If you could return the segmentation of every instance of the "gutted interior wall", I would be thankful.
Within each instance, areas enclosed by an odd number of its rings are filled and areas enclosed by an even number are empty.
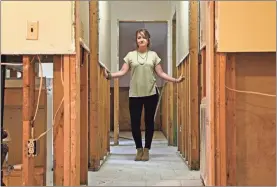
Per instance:
[[[22,80],[8,79],[6,82],[4,106],[4,128],[9,134],[10,141],[9,144],[8,160],[7,165],[15,165],[22,164],[22,160],[23,144],[22,146],[23,132],[22,117],[23,107],[22,98],[23,100]],[[34,185],[41,186],[46,185],[46,182],[47,156],[51,149],[49,151],[47,148],[47,141],[46,136],[39,140],[39,153],[37,157],[35,157],[35,172],[34,170],[35,178]],[[34,123],[34,136],[37,137],[43,133],[47,130],[47,117],[48,113],[47,96],[46,84],[45,79],[43,79],[42,88],[40,97],[39,102],[39,106],[36,117]],[[5,163],[4,170],[4,181],[6,181],[6,185],[13,186],[21,186],[22,182],[21,171],[14,171],[8,174],[7,173],[7,166]],[[40,80],[36,78],[36,88],[34,94],[34,103],[37,103],[37,100],[39,92],[39,84]]]
[[[114,31],[112,30],[111,29],[111,20],[110,7],[111,1],[99,1],[99,62],[107,68],[107,69],[111,70],[111,51],[110,53],[111,47],[111,31]]]
[[[74,32],[73,21],[74,23],[74,1],[3,1],[1,4],[1,53],[4,54],[70,54],[75,51]],[[38,40],[26,40],[27,32],[27,21],[33,22],[38,21]]]
[[[215,28],[212,24],[213,19],[209,19],[213,11],[212,3],[208,3],[208,9],[203,8],[205,3],[201,2],[201,13],[204,12],[200,17],[201,23],[201,46],[207,45],[207,49],[202,50],[205,54],[202,62],[206,65],[206,79],[208,108],[206,121],[209,122],[207,126],[205,146],[207,151],[204,162],[206,169],[201,172],[202,178],[204,173],[205,185],[219,185],[227,179],[227,185],[243,186],[276,185],[276,105],[275,107],[276,98],[264,95],[263,94],[270,94],[271,96],[276,94],[276,43],[275,31],[276,32],[275,2],[244,2],[219,1],[215,3]],[[227,89],[213,89],[213,83],[216,86],[221,84],[219,80],[223,73],[226,79],[221,86]],[[226,62],[226,69],[223,70],[224,65],[217,69],[214,64],[225,64],[225,53],[227,57]],[[216,52],[213,51],[213,40],[212,36],[215,31]],[[225,115],[220,112],[219,106],[225,107]],[[218,120],[218,116],[226,119],[225,124]],[[226,163],[226,174],[224,171],[224,164],[221,163]],[[254,94],[250,92],[258,92],[262,94]],[[215,157],[213,153],[221,153]],[[225,97],[225,102],[219,100]],[[207,19],[206,23],[201,21],[203,21]],[[226,130],[226,134],[222,131]],[[227,88],[236,89],[231,90]]]

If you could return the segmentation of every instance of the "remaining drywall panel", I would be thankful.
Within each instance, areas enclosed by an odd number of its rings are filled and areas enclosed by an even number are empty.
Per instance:
[[[218,41],[217,51],[222,52],[276,52],[276,1],[217,1],[217,16],[216,20],[217,26],[216,37],[217,43]]]
[[[178,66],[185,58],[189,53],[189,1],[180,1],[176,6],[176,17],[177,29],[176,27],[177,34],[177,38],[176,43],[177,47],[177,61],[176,65]]]
[[[205,1],[200,1],[200,49],[202,49],[206,44],[206,24],[207,20],[206,20],[207,4],[209,2]]]
[[[74,53],[75,49],[74,38],[74,1],[3,1],[1,4],[1,53],[4,54],[69,54]],[[27,21],[34,22],[38,21],[38,40],[26,40],[27,32]]]
[[[111,51],[111,30],[110,11],[110,2],[108,1],[99,1],[99,61],[101,65],[106,67],[107,69],[111,70]]]
[[[170,8],[171,6],[170,14],[170,18],[168,19],[172,20],[174,16],[176,11],[176,7],[179,6],[179,1],[170,1]]]
[[[80,35],[81,35],[80,37],[83,41],[85,45],[89,48],[89,1],[80,1],[80,14],[81,26],[80,31],[81,29]]]

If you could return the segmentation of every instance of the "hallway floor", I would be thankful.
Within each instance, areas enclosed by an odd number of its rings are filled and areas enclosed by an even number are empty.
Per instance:
[[[199,171],[190,171],[182,159],[178,154],[176,147],[167,146],[167,142],[164,136],[161,132],[155,132],[152,148],[150,152],[150,160],[146,162],[139,161],[139,162],[134,161],[136,151],[134,147],[134,141],[129,139],[132,137],[130,132],[121,132],[119,137],[124,137],[119,139],[119,146],[111,146],[111,153],[102,167],[99,172],[89,172],[89,186],[93,185],[94,186],[202,186]]]

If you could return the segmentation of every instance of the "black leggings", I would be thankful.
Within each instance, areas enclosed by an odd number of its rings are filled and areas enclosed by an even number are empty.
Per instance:
[[[140,124],[141,120],[142,109],[144,105],[145,113],[145,148],[149,148],[150,150],[154,132],[154,117],[156,108],[158,101],[159,96],[160,95],[156,94],[155,95],[143,97],[130,97],[129,100],[129,106],[131,121],[132,135],[134,139],[136,146],[137,149],[142,148],[142,144],[141,129],[140,130],[141,122]]]

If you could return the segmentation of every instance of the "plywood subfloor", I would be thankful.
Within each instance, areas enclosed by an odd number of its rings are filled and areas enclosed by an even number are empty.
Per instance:
[[[167,141],[161,132],[155,132],[153,142],[153,146],[150,152],[151,158],[148,162],[136,162],[133,160],[136,152],[130,132],[121,132],[119,146],[111,146],[111,153],[107,160],[102,167],[99,172],[89,172],[89,185],[98,186],[202,186],[200,178],[200,171],[189,171],[189,170],[184,162],[178,154],[176,147],[171,147],[167,146]]]

